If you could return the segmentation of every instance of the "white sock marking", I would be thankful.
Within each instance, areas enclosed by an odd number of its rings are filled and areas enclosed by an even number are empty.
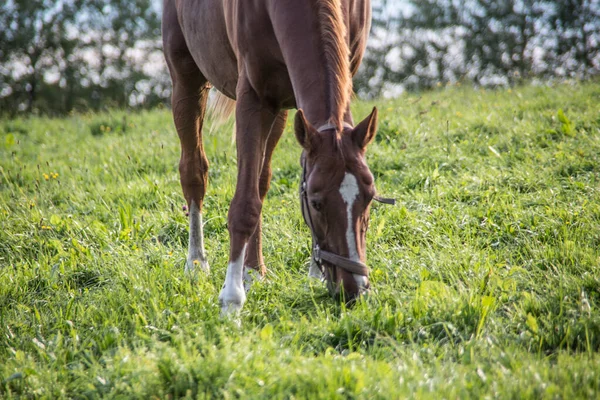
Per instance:
[[[346,172],[344,179],[341,183],[339,191],[347,207],[347,223],[346,238],[348,249],[350,259],[354,261],[360,261],[357,250],[355,234],[352,222],[352,211],[354,203],[359,193],[358,183],[356,178],[353,174]],[[361,275],[352,274],[360,291],[367,286],[367,278]]]
[[[247,245],[244,246],[237,260],[232,261],[228,264],[225,281],[219,296],[219,300],[221,304],[221,312],[223,316],[236,314],[241,310],[246,298],[243,281],[244,267],[244,259]]]
[[[198,267],[204,271],[209,273],[209,268],[203,242],[203,230],[202,215],[197,204],[192,201],[189,211],[189,238],[188,255],[185,267],[185,272],[190,273],[196,272]]]

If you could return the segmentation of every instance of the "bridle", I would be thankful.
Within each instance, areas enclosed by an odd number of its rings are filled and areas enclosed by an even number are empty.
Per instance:
[[[312,239],[312,258],[314,262],[320,270],[323,276],[325,276],[325,270],[322,262],[325,261],[332,265],[340,268],[352,274],[368,277],[369,273],[369,268],[362,262],[353,260],[331,252],[321,249],[314,230],[314,224],[310,213],[307,189],[307,179],[306,156],[302,156],[302,174],[300,186],[300,191],[301,211],[305,222],[311,231]],[[386,204],[395,205],[395,199],[385,198],[376,195],[373,200]],[[328,124],[318,128],[319,132],[330,129],[336,128],[336,125]],[[335,267],[332,272],[333,283],[335,283]],[[344,128],[353,128],[345,122]]]

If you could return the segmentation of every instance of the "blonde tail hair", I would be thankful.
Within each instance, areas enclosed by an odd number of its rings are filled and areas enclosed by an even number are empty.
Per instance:
[[[215,95],[210,97],[207,112],[210,122],[210,126],[209,133],[212,134],[214,130],[219,128],[228,122],[235,110],[236,105],[236,101],[231,99],[218,91],[215,91]],[[235,121],[233,127],[232,141],[235,141]]]

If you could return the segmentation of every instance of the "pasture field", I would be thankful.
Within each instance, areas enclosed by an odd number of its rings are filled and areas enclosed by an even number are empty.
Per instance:
[[[350,310],[329,298],[323,285],[307,278],[310,235],[301,218],[298,195],[300,149],[291,130],[292,119],[275,155],[272,185],[264,207],[264,252],[269,272],[266,281],[254,284],[241,316],[241,326],[220,317],[217,297],[224,278],[228,245],[226,214],[234,188],[236,161],[230,126],[204,136],[211,169],[204,214],[206,243],[212,274],[190,281],[183,273],[187,242],[187,224],[177,172],[179,145],[168,109],[134,113],[116,110],[57,119],[35,117],[0,121],[0,398],[28,398],[364,398],[600,398],[600,82],[491,90],[451,87],[376,103],[381,111],[378,139],[370,148],[367,156],[380,194],[398,198],[396,207],[373,204],[368,241],[368,263],[371,267],[372,293]],[[354,101],[355,119],[366,116],[373,103]]]

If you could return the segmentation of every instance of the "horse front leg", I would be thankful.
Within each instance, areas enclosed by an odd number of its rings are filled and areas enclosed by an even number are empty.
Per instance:
[[[265,157],[269,134],[278,112],[262,106],[259,98],[245,78],[240,77],[237,90],[236,121],[236,135],[238,172],[236,190],[229,209],[228,218],[228,226],[230,237],[230,252],[225,281],[219,296],[222,315],[234,314],[240,311],[246,299],[243,281],[245,261],[250,239],[256,230],[260,220],[263,198],[260,193],[260,177]]]
[[[189,215],[189,240],[188,253],[184,271],[189,274],[195,274],[200,270],[209,273],[209,266],[204,247],[202,220],[202,209],[204,196],[206,191],[208,170],[208,162],[202,144],[202,124],[209,88],[206,84],[206,80],[190,75],[187,80],[173,78],[173,113],[175,125],[180,139],[181,147],[181,156],[179,165],[180,179],[183,192],[187,204]]]
[[[247,251],[245,255],[244,272],[243,278],[245,291],[248,292],[253,282],[262,279],[266,273],[266,268],[264,262],[262,251],[262,213],[255,230],[250,238]],[[281,137],[284,130],[287,117],[287,110],[280,111],[272,125],[268,138],[265,154],[259,180],[259,194],[261,202],[263,203],[269,189],[272,175],[271,162],[273,153]]]

